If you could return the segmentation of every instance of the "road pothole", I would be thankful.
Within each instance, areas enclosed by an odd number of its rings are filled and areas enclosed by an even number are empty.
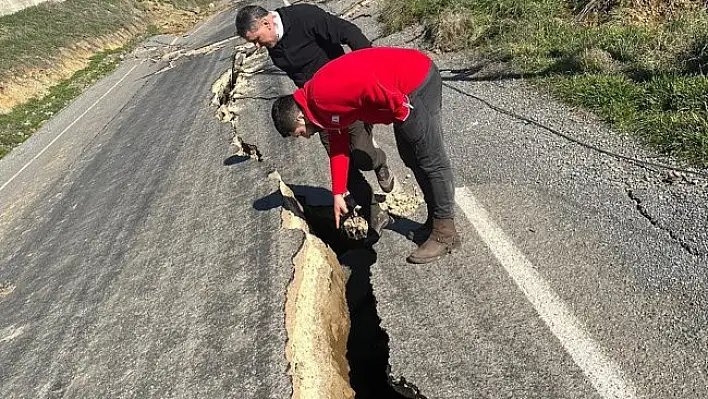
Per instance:
[[[343,292],[337,294],[344,296],[350,326],[346,347],[346,360],[349,368],[348,379],[357,399],[426,399],[419,389],[402,377],[396,378],[390,374],[389,351],[389,336],[381,326],[381,319],[377,313],[376,300],[371,281],[371,268],[376,262],[377,254],[366,240],[354,239],[338,230],[335,226],[332,206],[310,205],[305,195],[296,193],[275,173],[270,176],[277,178],[280,184],[284,210],[283,219],[285,225],[302,230],[327,246],[336,263],[330,266],[335,270],[346,270],[345,286]],[[308,261],[319,264],[317,260],[311,257]],[[306,268],[313,268],[309,265],[300,265]]]

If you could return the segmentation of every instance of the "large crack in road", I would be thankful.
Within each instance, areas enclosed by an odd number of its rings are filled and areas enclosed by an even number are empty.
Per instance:
[[[264,157],[256,145],[244,141],[238,131],[239,125],[239,118],[242,108],[239,100],[243,99],[243,94],[248,91],[248,76],[261,68],[266,61],[264,52],[258,52],[255,46],[250,44],[235,47],[233,56],[231,68],[226,71],[212,84],[211,91],[213,95],[211,104],[217,108],[217,118],[224,123],[229,123],[232,127],[232,140],[231,144],[233,156],[225,162],[226,164],[235,163],[249,159],[254,159],[260,162]]]
[[[346,357],[349,367],[349,381],[357,399],[426,399],[416,386],[410,383],[403,377],[394,378],[390,373],[389,350],[389,336],[381,326],[381,320],[376,309],[376,299],[371,281],[371,267],[376,263],[377,254],[371,246],[371,242],[364,239],[351,239],[349,235],[335,228],[332,206],[308,205],[305,193],[294,191],[280,180],[280,193],[283,198],[283,209],[300,214],[307,227],[304,231],[315,236],[336,254],[337,263],[334,267],[342,267],[349,273],[343,295],[346,301],[350,323],[350,328],[346,348]]]
[[[324,399],[348,398],[367,399],[424,399],[418,388],[403,377],[394,378],[390,373],[388,335],[382,327],[371,282],[371,267],[376,263],[377,255],[372,246],[378,236],[363,234],[367,227],[357,218],[347,219],[341,232],[335,226],[332,206],[309,205],[304,195],[296,195],[292,188],[285,183],[277,172],[271,172],[270,179],[278,182],[278,194],[281,198],[282,229],[302,231],[303,235],[301,247],[292,257],[293,277],[287,290],[284,316],[288,338],[285,349],[293,386],[293,398]],[[249,44],[235,47],[231,68],[223,73],[212,85],[212,104],[216,109],[218,119],[232,126],[232,155],[223,162],[228,165],[235,164],[251,159],[262,161],[263,156],[257,146],[246,142],[239,133],[240,115],[244,108],[243,101],[257,97],[263,100],[248,83],[250,77],[264,70],[268,55]],[[406,178],[401,181],[394,192],[384,196],[376,196],[382,207],[394,215],[405,216],[413,213],[423,201],[413,182]]]

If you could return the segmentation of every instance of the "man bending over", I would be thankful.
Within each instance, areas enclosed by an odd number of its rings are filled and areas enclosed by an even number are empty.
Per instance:
[[[285,72],[298,87],[302,87],[323,65],[345,54],[342,45],[347,45],[352,51],[371,47],[371,43],[356,25],[328,13],[314,5],[306,4],[297,4],[268,11],[260,6],[252,5],[244,7],[237,12],[236,25],[238,35],[259,47],[266,47],[274,65]],[[355,200],[362,208],[363,215],[373,229],[379,233],[391,219],[373,202],[373,191],[360,171],[374,170],[381,189],[386,193],[391,192],[394,186],[394,177],[386,164],[386,154],[373,144],[372,126],[355,120],[349,127],[349,146],[352,156],[352,164],[350,168],[347,187]],[[326,150],[330,153],[330,142],[327,132],[322,132],[320,139]]]
[[[370,48],[349,53],[334,60],[323,67],[301,88],[292,95],[282,96],[275,101],[272,108],[272,117],[276,128],[283,137],[292,136],[309,138],[313,133],[326,132],[330,138],[330,163],[335,219],[338,227],[341,216],[349,212],[343,196],[347,186],[350,153],[349,142],[349,126],[357,121],[374,124],[392,124],[398,151],[405,165],[411,169],[422,191],[428,210],[427,224],[432,230],[427,240],[406,259],[412,263],[428,263],[458,248],[461,243],[454,224],[454,186],[451,165],[444,146],[441,124],[442,84],[440,73],[431,59],[418,50],[395,48]]]

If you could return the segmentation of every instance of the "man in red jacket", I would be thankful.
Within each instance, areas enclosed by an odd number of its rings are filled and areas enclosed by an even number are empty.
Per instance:
[[[292,95],[279,97],[272,106],[272,116],[275,127],[282,136],[310,137],[315,133],[326,131],[330,137],[330,162],[335,219],[338,228],[340,217],[348,212],[343,196],[346,191],[349,162],[348,126],[356,121],[375,124],[393,124],[397,147],[404,164],[411,169],[423,193],[428,210],[428,216],[424,227],[432,230],[427,240],[406,259],[413,263],[428,263],[460,246],[460,240],[454,224],[454,187],[451,165],[444,147],[441,124],[441,99],[442,83],[439,71],[431,59],[418,50],[395,48],[370,48],[352,52],[331,61],[323,67],[301,88]]]
[[[353,51],[371,47],[371,42],[355,24],[331,14],[312,4],[295,4],[269,11],[258,5],[245,6],[238,11],[236,18],[237,33],[247,41],[254,43],[260,47],[266,47],[273,64],[289,76],[298,88],[302,87],[319,69],[330,61],[345,54],[343,46],[347,46]],[[349,136],[351,152],[351,166],[349,170],[347,187],[357,203],[362,206],[362,215],[377,234],[389,223],[390,219],[387,212],[383,212],[374,199],[373,191],[361,171],[374,171],[381,189],[388,194],[393,190],[395,182],[394,176],[388,167],[386,153],[374,144],[371,125],[359,121],[349,126]],[[321,142],[328,153],[330,153],[329,136],[325,132],[319,135]]]

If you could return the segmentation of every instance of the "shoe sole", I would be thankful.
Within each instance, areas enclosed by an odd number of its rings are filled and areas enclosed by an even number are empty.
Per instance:
[[[392,174],[391,180],[390,178],[390,183],[386,182],[378,181],[380,187],[384,193],[389,193],[393,191],[395,184],[395,179]]]

